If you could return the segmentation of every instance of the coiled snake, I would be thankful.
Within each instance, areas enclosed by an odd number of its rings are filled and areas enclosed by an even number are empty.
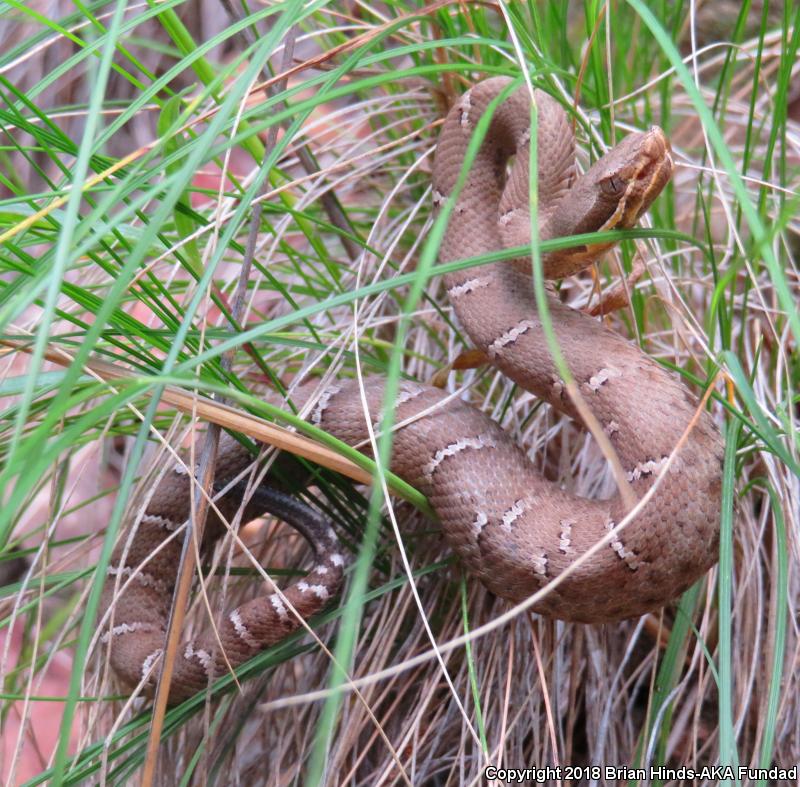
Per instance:
[[[613,446],[635,496],[641,499],[663,471],[655,494],[622,532],[534,607],[544,615],[580,622],[603,622],[638,615],[667,603],[715,563],[720,509],[722,442],[713,421],[679,379],[645,356],[638,346],[550,296],[549,309],[558,341],[581,395]],[[396,404],[396,423],[409,421],[394,434],[391,469],[426,495],[439,517],[446,538],[468,569],[495,593],[512,601],[521,601],[559,575],[621,520],[627,511],[619,495],[603,501],[577,498],[541,477],[523,450],[484,413],[432,386],[403,381]],[[553,98],[538,90],[539,231],[541,240],[633,225],[672,176],[670,148],[661,129],[631,134],[581,176],[575,175],[573,134],[565,112]],[[132,686],[149,674],[160,655],[180,549],[177,538],[163,546],[164,539],[189,516],[191,487],[187,473],[169,472],[155,492],[128,551],[117,549],[104,596],[104,608],[115,603],[113,627],[107,631],[113,668]],[[491,264],[447,275],[444,282],[455,313],[472,342],[510,379],[573,418],[581,420],[552,359],[536,309],[528,259]],[[530,95],[521,87],[498,105],[450,217],[439,255],[443,263],[529,242],[528,180],[529,176]],[[299,626],[295,612],[305,619],[321,609],[338,591],[345,561],[333,531],[315,512],[282,492],[264,487],[247,503],[242,522],[269,510],[300,530],[314,546],[317,562],[309,575],[285,590],[250,602],[229,613],[219,633],[228,662],[234,667]],[[473,86],[448,113],[436,150],[433,179],[435,207],[453,193],[476,122],[510,81],[496,77]],[[368,435],[361,397],[354,382],[327,387],[312,411],[313,422],[350,445],[361,444]],[[177,660],[169,701],[176,702],[199,690],[227,668],[214,636],[186,644]],[[543,255],[545,276],[559,279],[590,265],[610,244],[568,249]],[[234,439],[223,438],[217,468],[217,487],[234,477],[252,458]],[[365,389],[372,419],[377,422],[383,395],[383,380],[369,377]],[[231,516],[241,504],[241,487],[235,487],[219,499],[222,516]],[[222,529],[212,514],[209,541]],[[139,566],[160,544],[163,548],[139,570]],[[666,461],[688,429],[676,455]],[[114,588],[130,576],[123,593]]]

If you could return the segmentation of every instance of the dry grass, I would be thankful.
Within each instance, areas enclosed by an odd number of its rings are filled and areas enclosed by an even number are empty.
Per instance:
[[[463,86],[499,69],[518,73],[521,58],[546,73],[549,86],[573,96],[583,64],[578,137],[599,147],[631,128],[658,121],[668,127],[679,165],[671,192],[657,204],[651,222],[674,236],[624,244],[591,275],[565,282],[561,290],[573,305],[590,308],[634,268],[630,297],[608,322],[695,384],[721,375],[713,410],[735,449],[736,514],[729,574],[716,570],[664,614],[607,626],[566,625],[523,612],[454,648],[447,644],[495,620],[509,608],[461,573],[431,523],[410,504],[387,498],[368,578],[372,594],[353,617],[336,606],[314,631],[262,656],[241,694],[169,712],[155,783],[286,784],[322,779],[331,784],[477,784],[486,766],[796,764],[800,759],[798,691],[798,557],[797,334],[781,288],[798,299],[800,124],[796,53],[797,18],[766,17],[734,34],[736,13],[714,30],[702,18],[659,16],[678,40],[701,97],[712,111],[756,213],[771,234],[759,249],[732,175],[710,144],[692,99],[645,25],[629,7],[570,9],[567,35],[558,22],[565,4],[550,4],[532,21],[523,7],[444,3],[417,16],[416,6],[341,3],[316,11],[300,23],[290,84],[277,97],[290,102],[276,148],[264,135],[282,105],[264,111],[263,73],[244,62],[204,93],[205,73],[188,62],[203,41],[215,43],[205,56],[218,70],[242,53],[250,38],[223,37],[232,24],[223,4],[205,0],[177,5],[189,36],[181,53],[166,17],[145,19],[149,5],[133,5],[102,102],[92,109],[99,60],[87,57],[62,74],[55,70],[81,49],[32,13],[75,14],[73,4],[6,9],[0,28],[6,56],[0,58],[2,336],[41,338],[41,351],[89,349],[139,373],[140,387],[108,388],[17,351],[0,358],[2,537],[10,560],[24,554],[30,567],[0,590],[3,750],[2,775],[16,783],[136,782],[141,774],[149,712],[117,700],[92,615],[92,576],[106,533],[130,523],[151,477],[125,474],[151,432],[184,446],[197,434],[174,409],[152,405],[156,382],[229,392],[242,409],[266,386],[241,338],[233,339],[235,380],[217,362],[231,325],[221,311],[239,282],[253,204],[264,205],[241,323],[264,363],[287,385],[309,374],[327,378],[387,370],[406,292],[384,283],[416,269],[430,228],[429,164],[443,107]],[[581,495],[606,496],[615,488],[602,455],[590,437],[484,367],[449,375],[449,390],[464,390],[530,450],[543,473]],[[466,348],[435,277],[412,313],[401,366],[412,378],[427,380]],[[369,506],[362,490],[330,474],[317,497],[357,555]],[[244,540],[262,566],[298,566],[306,550],[298,538],[265,522]],[[80,175],[81,142],[90,118],[118,126],[95,150],[86,172],[106,172],[71,210],[63,188]],[[216,613],[253,594],[256,576],[210,581]],[[198,97],[175,134],[169,91]],[[336,638],[349,667],[342,694],[327,691],[337,680],[330,652]],[[85,8],[63,26],[91,43],[92,24]],[[207,626],[207,611],[195,600],[188,626]],[[248,132],[235,139],[232,120],[247,107]],[[391,522],[396,520],[413,575],[407,576]],[[206,141],[198,170],[185,171],[190,153]],[[114,5],[97,5],[98,20],[111,26]],[[220,559],[250,565],[228,543]],[[264,186],[255,183],[268,156],[274,155]],[[270,18],[256,23],[264,42],[270,29]],[[119,486],[128,508],[112,508]],[[782,283],[769,266],[770,253],[782,270]],[[263,52],[277,70],[278,49]],[[164,88],[144,89],[165,73]]]

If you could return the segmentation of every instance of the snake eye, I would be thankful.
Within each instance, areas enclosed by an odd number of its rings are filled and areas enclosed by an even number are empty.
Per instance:
[[[600,189],[606,194],[610,196],[620,196],[624,191],[624,181],[620,178],[616,176],[611,176],[600,181]]]

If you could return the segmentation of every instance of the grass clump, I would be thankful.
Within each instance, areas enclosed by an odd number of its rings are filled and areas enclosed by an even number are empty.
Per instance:
[[[716,383],[713,408],[727,439],[721,565],[664,614],[610,626],[573,626],[523,615],[454,649],[446,644],[496,619],[507,608],[462,574],[418,510],[376,492],[371,499],[337,473],[320,473],[317,499],[360,557],[342,602],[314,628],[339,661],[308,636],[290,639],[250,663],[239,677],[245,688],[205,707],[201,697],[166,714],[155,780],[197,782],[473,783],[488,765],[791,765],[800,760],[797,717],[796,555],[789,545],[798,521],[798,209],[800,96],[796,95],[800,12],[790,4],[702,4],[671,3],[389,4],[268,2],[25,3],[9,0],[0,13],[0,370],[0,528],[3,778],[16,783],[130,783],[154,764],[146,746],[152,713],[125,706],[108,671],[95,617],[105,564],[153,476],[141,461],[148,444],[184,445],[196,437],[182,393],[223,394],[244,414],[277,417],[260,395],[306,374],[328,379],[366,371],[427,380],[466,347],[447,307],[430,241],[430,158],[444,110],[469,84],[490,75],[527,73],[571,108],[585,165],[631,129],[659,123],[672,138],[678,173],[649,215],[654,229],[632,234],[589,276],[566,282],[561,292],[578,307],[596,304],[596,291],[630,278],[630,298],[610,322],[694,386]],[[519,395],[504,378],[486,371],[450,377],[538,456],[543,471],[587,494],[610,489],[603,457],[574,425]],[[297,540],[275,536],[256,557],[267,567],[299,565]],[[215,613],[254,590],[251,575],[211,585]],[[403,535],[411,573],[401,563],[387,507]],[[189,626],[207,626],[207,611],[191,607]],[[424,510],[421,495],[394,483],[394,488]],[[103,362],[128,372],[110,382]],[[315,693],[351,680],[345,693]]]

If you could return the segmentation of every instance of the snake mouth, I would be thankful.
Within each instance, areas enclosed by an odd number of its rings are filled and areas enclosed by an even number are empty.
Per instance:
[[[646,161],[643,167],[640,179],[645,184],[642,200],[645,210],[660,193],[671,178],[674,170],[674,163],[671,146],[664,132],[660,127],[654,126],[648,131],[643,147],[643,155]]]
[[[645,133],[642,140],[637,170],[629,186],[624,200],[625,206],[623,219],[618,226],[623,227],[632,226],[650,206],[666,185],[672,176],[674,165],[670,143],[661,128],[654,126]]]
[[[618,151],[624,151],[624,163],[616,168],[610,168],[598,182],[599,187],[607,196],[616,198],[616,205],[600,229],[605,230],[631,228],[661,192],[671,177],[674,167],[670,143],[661,128],[654,126],[647,131],[629,135],[618,147]]]

